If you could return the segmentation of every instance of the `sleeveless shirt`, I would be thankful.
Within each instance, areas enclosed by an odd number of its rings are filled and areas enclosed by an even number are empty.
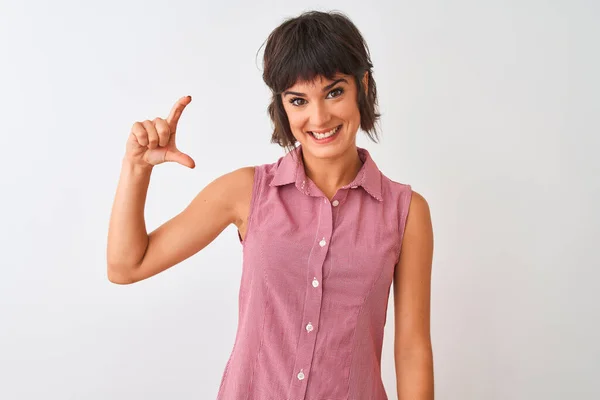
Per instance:
[[[217,400],[388,400],[381,377],[380,361],[390,288],[398,260],[412,192],[410,185],[394,182],[382,174],[366,149],[358,147],[358,154],[363,163],[354,181],[338,189],[331,202],[305,173],[302,156],[302,145],[272,163],[256,166],[246,234],[243,240],[238,234],[243,254],[239,297],[238,327],[232,351],[224,369],[218,393]]]

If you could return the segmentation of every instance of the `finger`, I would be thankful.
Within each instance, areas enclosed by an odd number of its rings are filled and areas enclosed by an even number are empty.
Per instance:
[[[165,156],[165,161],[170,162],[176,162],[187,167],[192,169],[195,168],[195,163],[193,159],[188,155],[179,151],[172,151],[168,150]]]
[[[170,133],[170,129],[168,123],[164,119],[160,118],[156,118],[154,121],[154,126],[157,132],[159,139],[159,147],[166,147],[169,142]]]
[[[168,117],[167,116],[167,121],[171,129],[171,133],[175,133],[177,125],[182,113],[185,108],[191,101],[191,96],[185,96],[178,100],[173,107]]]
[[[146,131],[142,123],[136,121],[132,127],[131,132],[135,137],[139,145],[143,146],[147,146],[148,144],[148,136]]]
[[[152,121],[147,120],[142,123],[148,135],[148,143],[149,141],[148,148],[151,149],[155,149],[158,145],[159,141],[159,137],[155,127]]]

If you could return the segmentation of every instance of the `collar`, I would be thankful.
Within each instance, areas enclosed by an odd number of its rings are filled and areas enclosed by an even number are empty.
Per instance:
[[[302,146],[298,145],[295,149],[279,159],[277,163],[273,179],[269,186],[280,186],[295,183],[296,187],[303,193],[308,194],[308,178],[306,177],[302,155]],[[381,173],[367,150],[363,148],[357,147],[358,153],[363,165],[352,182],[339,189],[344,189],[357,187],[361,187],[369,194],[378,201],[382,201],[381,192]]]

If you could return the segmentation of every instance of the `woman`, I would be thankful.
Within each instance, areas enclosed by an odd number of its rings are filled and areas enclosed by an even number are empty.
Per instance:
[[[176,103],[168,117],[134,123],[129,137],[110,222],[108,241],[108,277],[113,283],[128,284],[153,276],[199,252],[216,238],[229,224],[235,223],[244,252],[239,301],[239,323],[235,343],[222,377],[218,398],[224,400],[253,399],[258,400],[387,399],[379,370],[389,290],[394,282],[395,343],[394,347],[399,399],[433,399],[433,360],[430,336],[430,283],[433,242],[429,209],[426,200],[408,185],[394,182],[381,173],[368,152],[355,144],[359,127],[376,141],[377,98],[368,49],[358,29],[344,14],[312,11],[286,21],[270,34],[265,49],[263,78],[274,94],[268,110],[274,125],[271,141],[289,150],[275,163],[237,169],[210,182],[186,209],[148,235],[145,228],[144,204],[153,167],[169,160],[194,169],[194,161],[176,148],[177,122],[192,97],[184,97]]]

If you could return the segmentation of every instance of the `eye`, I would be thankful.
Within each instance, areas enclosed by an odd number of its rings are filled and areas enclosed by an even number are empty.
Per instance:
[[[290,99],[289,101],[292,105],[297,106],[303,105],[301,104],[297,104],[296,102],[297,100],[301,100],[304,101],[304,99],[297,97]]]
[[[345,91],[341,88],[339,87],[337,88],[336,88],[329,92],[329,94],[337,92],[338,92],[340,93],[336,96],[333,97],[338,97],[342,95],[344,92]]]
[[[340,96],[344,93],[344,89],[339,87],[332,90],[328,93],[328,96],[333,93],[339,93],[336,95],[332,97],[335,98]],[[295,106],[300,106],[305,104],[306,103],[297,104],[299,103],[295,103],[300,100],[301,101],[305,102],[305,99],[297,97],[296,97],[289,100],[290,103]]]

